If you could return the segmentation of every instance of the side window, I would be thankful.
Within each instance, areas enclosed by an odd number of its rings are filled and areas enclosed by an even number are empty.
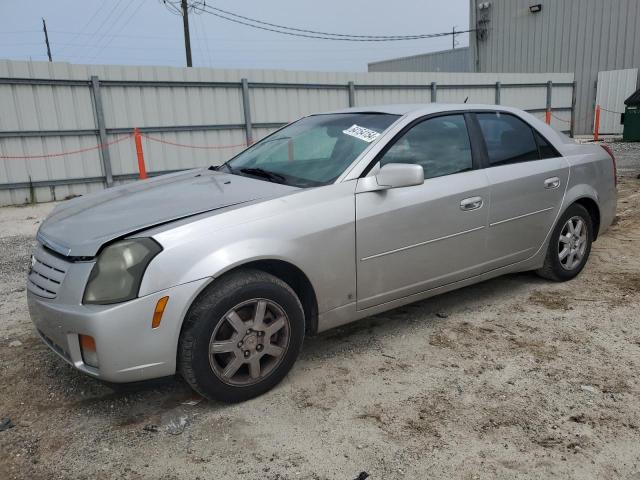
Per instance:
[[[553,146],[536,131],[534,129],[534,134],[538,147],[541,159],[553,158],[561,156]]]
[[[539,159],[538,147],[530,126],[513,115],[491,112],[493,113],[477,113],[476,115],[484,137],[491,166],[496,166]]]
[[[395,142],[379,161],[381,166],[390,163],[409,163],[422,165],[425,178],[432,178],[464,171],[472,169],[472,157],[469,137],[463,115],[457,114],[453,115],[440,116],[426,120],[414,126]]]

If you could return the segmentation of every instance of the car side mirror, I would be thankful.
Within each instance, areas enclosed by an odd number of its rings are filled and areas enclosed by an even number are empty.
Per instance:
[[[412,186],[420,185],[424,183],[424,173],[423,168],[419,165],[404,163],[390,163],[383,166],[376,175],[371,176],[360,179],[358,191],[362,192],[369,191],[375,191]]]

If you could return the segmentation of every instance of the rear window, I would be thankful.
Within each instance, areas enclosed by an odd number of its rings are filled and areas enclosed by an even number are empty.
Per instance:
[[[477,118],[484,137],[491,166],[495,166],[534,160],[538,160],[540,158],[536,141],[531,127],[515,116],[498,112],[476,113]]]
[[[543,137],[536,131],[534,129],[534,134],[538,147],[541,159],[552,158],[559,157],[560,155],[554,147]]]

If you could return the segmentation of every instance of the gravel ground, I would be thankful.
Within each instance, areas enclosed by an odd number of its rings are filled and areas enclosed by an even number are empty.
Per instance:
[[[615,225],[595,243],[586,271],[572,282],[554,285],[531,274],[510,275],[382,314],[307,340],[301,357],[288,378],[270,394],[236,406],[199,401],[179,379],[114,390],[72,370],[39,342],[32,329],[26,307],[24,281],[28,257],[38,223],[52,209],[51,204],[0,210],[0,417],[10,417],[16,426],[0,433],[0,479],[96,478],[103,479],[353,479],[365,471],[374,479],[419,478],[524,478],[640,479],[640,249],[640,144],[610,143],[618,155],[621,176],[619,210]]]

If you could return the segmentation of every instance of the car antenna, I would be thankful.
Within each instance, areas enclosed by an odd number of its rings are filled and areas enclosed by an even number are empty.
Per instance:
[[[469,98],[468,96],[467,96],[464,101],[463,103],[466,104]]]

